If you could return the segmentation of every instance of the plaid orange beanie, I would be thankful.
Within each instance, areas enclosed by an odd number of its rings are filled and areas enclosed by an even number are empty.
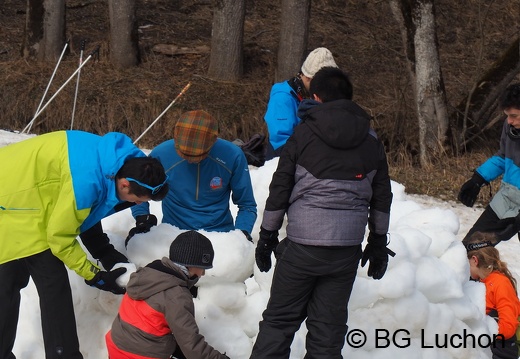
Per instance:
[[[180,157],[190,162],[195,163],[202,161],[208,154],[217,139],[218,133],[218,123],[210,114],[202,110],[196,110],[184,113],[177,122],[174,129],[174,136],[175,148]]]

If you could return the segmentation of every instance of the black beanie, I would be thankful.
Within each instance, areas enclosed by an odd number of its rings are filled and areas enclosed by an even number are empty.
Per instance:
[[[214,251],[211,243],[209,239],[196,231],[192,230],[179,234],[171,244],[169,256],[170,260],[178,264],[188,267],[196,267],[204,269],[210,269],[212,266],[214,255]]]

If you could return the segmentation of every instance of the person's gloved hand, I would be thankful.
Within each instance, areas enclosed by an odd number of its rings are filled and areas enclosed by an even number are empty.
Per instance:
[[[109,244],[99,252],[97,258],[101,263],[105,270],[109,271],[113,268],[115,264],[120,263],[127,263],[129,262],[126,256],[121,253],[115,249],[113,245]]]
[[[381,279],[384,275],[386,271],[388,263],[388,255],[395,256],[395,253],[387,247],[387,234],[380,235],[370,231],[368,238],[368,242],[363,252],[361,264],[362,268],[369,260],[368,275],[374,279]]]
[[[142,215],[136,216],[136,226],[130,230],[127,237],[125,241],[125,247],[127,246],[130,239],[136,234],[141,233],[145,233],[149,232],[152,227],[157,225],[158,222],[156,216],[152,215],[154,214],[151,214],[147,215]]]
[[[261,272],[268,272],[270,269],[272,264],[271,261],[271,254],[276,248],[279,242],[278,239],[278,231],[269,231],[261,227],[259,238],[256,248],[255,253],[255,257],[256,263]]]
[[[241,230],[248,241],[253,242],[253,240],[249,232],[245,230]]]
[[[127,268],[122,267],[114,270],[115,271],[101,271],[97,272],[93,279],[89,280],[85,280],[86,284],[97,288],[102,290],[111,292],[115,294],[125,294],[126,289],[120,286],[116,283],[116,279],[127,271]]]
[[[469,207],[473,207],[481,188],[482,187],[489,184],[481,175],[475,172],[471,179],[464,183],[461,188],[458,195],[458,200],[465,205]]]
[[[85,247],[95,259],[99,260],[105,270],[111,270],[116,263],[128,263],[128,259],[122,253],[118,252],[110,242],[108,235],[104,233],[100,222],[99,222],[79,235],[82,242]]]

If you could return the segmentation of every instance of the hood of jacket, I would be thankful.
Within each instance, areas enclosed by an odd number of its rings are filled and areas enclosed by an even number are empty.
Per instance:
[[[158,293],[174,287],[181,286],[189,288],[193,286],[199,279],[191,279],[186,276],[179,266],[174,263],[167,257],[163,257],[161,260],[157,260],[131,274],[127,287],[127,292],[130,297],[135,300],[144,300]]]
[[[349,100],[339,100],[323,103],[318,102],[314,100],[303,100],[300,105],[298,111],[298,115],[305,124],[323,141],[333,148],[345,149],[357,147],[361,144],[369,133],[370,127],[370,117],[364,110],[355,103]]]

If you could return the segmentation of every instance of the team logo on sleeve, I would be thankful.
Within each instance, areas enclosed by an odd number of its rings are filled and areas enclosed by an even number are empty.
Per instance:
[[[214,190],[222,188],[222,178],[220,177],[215,177],[211,179],[210,184],[210,188]]]

